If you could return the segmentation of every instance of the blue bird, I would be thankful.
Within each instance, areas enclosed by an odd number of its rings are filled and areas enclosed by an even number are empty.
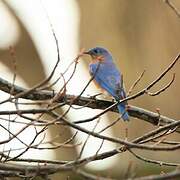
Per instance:
[[[114,97],[116,101],[126,98],[126,94],[124,89],[122,80],[122,76],[120,72],[115,65],[113,61],[112,55],[105,48],[99,47],[95,47],[83,53],[89,55],[92,57],[92,61],[89,65],[89,70],[92,77],[93,75],[96,84],[101,88],[107,91],[110,95]],[[127,102],[124,102],[117,105],[119,111],[122,115],[123,120],[125,121],[129,120],[129,116],[127,111],[126,108]]]

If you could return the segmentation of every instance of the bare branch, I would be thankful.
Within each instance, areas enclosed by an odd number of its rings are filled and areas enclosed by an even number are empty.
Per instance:
[[[180,18],[180,12],[179,11],[175,6],[170,0],[164,0],[165,3],[174,11],[178,18]]]
[[[142,177],[134,178],[134,180],[167,180],[176,178],[180,177],[180,170],[176,170],[171,172],[158,175],[153,175]]]

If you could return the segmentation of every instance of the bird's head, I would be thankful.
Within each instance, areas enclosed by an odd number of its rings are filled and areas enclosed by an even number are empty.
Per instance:
[[[84,54],[87,54],[91,56],[93,60],[96,60],[102,62],[106,60],[107,59],[109,59],[105,57],[111,56],[109,52],[104,48],[100,47],[96,47],[94,48],[93,48],[89,50],[84,52]]]

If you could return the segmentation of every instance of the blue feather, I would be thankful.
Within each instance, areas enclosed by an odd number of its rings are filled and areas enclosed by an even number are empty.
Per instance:
[[[123,120],[125,121],[129,121],[129,116],[126,110],[125,105],[121,104],[120,104],[117,106],[118,108],[120,114],[121,112]]]

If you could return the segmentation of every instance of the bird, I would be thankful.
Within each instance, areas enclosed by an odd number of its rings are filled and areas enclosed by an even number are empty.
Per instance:
[[[126,94],[123,83],[122,75],[121,73],[116,66],[113,61],[113,58],[110,52],[106,49],[102,47],[97,47],[93,48],[88,50],[89,51],[84,51],[84,54],[90,55],[92,59],[91,63],[89,65],[89,72],[96,84],[102,89],[108,92],[117,102],[122,99],[126,98]],[[126,108],[127,106],[127,100],[123,102],[118,104],[117,106],[119,113],[123,115],[121,116],[124,121],[128,121],[129,120],[129,116]]]

